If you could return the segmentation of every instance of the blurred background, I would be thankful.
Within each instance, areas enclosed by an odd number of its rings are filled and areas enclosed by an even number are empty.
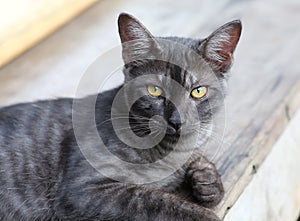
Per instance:
[[[262,1],[254,0],[197,0],[177,1],[165,0],[142,1],[132,0],[127,1],[115,0],[110,1],[106,0],[97,1],[93,0],[45,0],[41,1],[27,0],[0,1],[0,64],[2,68],[0,72],[0,82],[8,86],[1,85],[0,105],[55,96],[71,96],[74,92],[77,82],[85,68],[99,55],[120,43],[117,31],[116,20],[120,12],[127,12],[132,14],[142,21],[154,35],[174,35],[200,38],[204,38],[213,30],[219,26],[233,19],[241,19],[244,26],[243,35],[236,54],[237,64],[234,68],[239,65],[244,65],[242,74],[235,75],[239,82],[250,79],[255,82],[256,78],[262,75],[257,72],[267,67],[272,60],[272,68],[276,69],[281,65],[277,62],[298,56],[294,45],[298,45],[299,33],[298,29],[300,5],[297,0],[266,0]],[[271,71],[267,72],[274,80],[277,76]],[[247,68],[253,68],[253,64],[257,66],[255,73]],[[242,77],[246,75],[253,75],[252,79]],[[4,66],[14,59],[13,63]]]
[[[221,25],[234,19],[241,19],[243,24],[242,37],[235,53],[235,61],[229,82],[229,95],[226,101],[227,126],[224,135],[224,145],[215,160],[224,181],[227,192],[220,214],[224,215],[227,208],[231,207],[253,177],[252,169],[254,165],[262,163],[268,156],[279,137],[286,129],[289,123],[293,119],[300,107],[300,66],[299,59],[300,43],[300,0],[187,0],[183,1],[163,0],[142,1],[138,0],[40,0],[12,0],[8,1],[0,0],[0,106],[41,99],[74,96],[78,84],[85,71],[96,58],[120,44],[117,28],[117,18],[122,11],[136,16],[155,36],[177,36],[197,38],[204,38]],[[278,178],[279,185],[274,189],[271,184],[264,181],[265,186],[255,199],[265,203],[266,197],[275,193],[285,192],[268,201],[269,206],[264,207],[259,203],[252,201],[247,205],[269,209],[264,218],[242,219],[246,220],[296,220],[300,207],[300,165],[296,159],[300,159],[299,127],[292,132],[293,145],[289,148],[285,146],[285,154],[279,159],[275,158],[271,171],[288,171],[285,176]],[[287,159],[280,163],[274,162],[283,158]],[[280,202],[273,206],[276,201]]]

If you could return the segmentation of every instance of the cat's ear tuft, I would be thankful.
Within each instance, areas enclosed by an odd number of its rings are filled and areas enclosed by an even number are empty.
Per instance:
[[[223,73],[227,72],[230,68],[233,60],[233,54],[240,38],[242,27],[241,20],[235,20],[224,25],[215,31],[207,38],[201,43],[200,47],[200,51],[203,56],[211,65],[216,72]]]

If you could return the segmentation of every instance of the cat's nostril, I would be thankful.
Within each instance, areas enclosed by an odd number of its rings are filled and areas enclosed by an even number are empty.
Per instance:
[[[176,123],[168,122],[170,123],[170,127],[171,126],[177,131],[180,129],[181,125],[180,123]]]

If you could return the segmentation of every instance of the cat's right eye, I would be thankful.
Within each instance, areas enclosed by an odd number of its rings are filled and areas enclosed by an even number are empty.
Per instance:
[[[161,95],[163,92],[163,90],[159,87],[155,85],[150,85],[147,87],[148,93],[152,96],[157,97]]]
[[[191,96],[196,99],[199,99],[205,96],[207,92],[207,88],[203,86],[199,86],[201,87],[194,88],[191,92]]]

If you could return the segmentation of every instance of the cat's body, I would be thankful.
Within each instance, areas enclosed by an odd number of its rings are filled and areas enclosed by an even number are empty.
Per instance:
[[[57,187],[61,178],[61,156],[62,148],[60,144],[65,138],[68,130],[72,128],[71,116],[72,99],[53,101],[44,101],[27,104],[20,104],[0,109],[0,140],[1,146],[0,159],[0,220],[32,220],[36,217],[42,218],[55,215],[51,209],[53,202],[50,200],[55,198]]]
[[[0,181],[1,191],[0,220],[90,220],[105,220],[111,217],[118,218],[114,220],[147,220],[147,216],[150,220],[159,219],[153,213],[153,219],[147,210],[152,211],[156,207],[163,207],[156,202],[162,195],[162,190],[173,192],[180,187],[185,178],[185,172],[179,171],[167,180],[141,186],[120,184],[99,174],[85,159],[77,145],[72,132],[72,99],[61,99],[22,104],[12,106],[0,109],[1,153],[1,177]],[[106,121],[109,117],[110,108],[114,97],[119,88],[101,94],[98,98],[97,107],[104,115],[98,115],[98,122],[105,122],[103,132],[109,134],[112,139],[115,135],[110,121]],[[150,190],[144,200],[146,210],[136,211],[137,216],[133,218],[133,214],[123,212],[130,211],[129,207],[124,211],[118,209],[121,198],[127,207],[130,202],[131,194],[126,200],[127,190],[130,187],[143,195],[143,188]],[[155,158],[161,158],[160,152],[154,152],[141,155],[131,153],[136,159],[130,159],[136,161],[151,162]],[[114,142],[120,149],[118,154],[122,155],[126,146],[115,137]],[[178,220],[182,220],[187,214],[177,214]],[[168,209],[166,208],[161,217],[167,216]],[[180,200],[173,196],[173,200],[180,205]],[[142,204],[144,199],[140,198],[136,204]],[[85,192],[85,188],[92,189],[92,193]],[[102,191],[96,191],[92,188],[99,188]],[[149,201],[156,194],[153,202]],[[117,199],[111,200],[114,195]],[[137,210],[133,206],[132,210]]]
[[[0,220],[10,221],[17,220],[154,220],[219,220],[214,213],[205,207],[215,206],[221,200],[223,193],[223,188],[218,174],[214,166],[196,152],[186,163],[173,174],[161,180],[155,182],[142,184],[133,184],[123,183],[103,175],[94,168],[82,153],[78,145],[72,122],[72,99],[57,99],[16,105],[0,109]],[[112,125],[111,114],[114,99],[122,87],[118,87],[95,96],[78,99],[80,103],[95,98],[96,102],[95,109],[95,120],[99,134],[105,146],[118,158],[136,164],[152,163],[167,156],[173,149],[174,144],[180,137],[177,130],[182,122],[176,113],[176,108],[165,100],[158,101],[152,96],[141,96],[141,100],[133,105],[130,118],[133,132],[142,137],[150,133],[143,124],[145,120],[150,118],[154,115],[162,115],[169,123],[164,139],[152,148],[148,149],[131,148],[118,138],[118,133]],[[176,81],[188,90],[192,90],[191,77],[176,65],[161,61],[155,64],[151,61],[125,66],[125,85],[141,72],[145,74],[149,72],[163,73],[170,72],[169,77]],[[122,14],[119,21],[120,34],[122,42],[126,42],[128,37],[134,37],[129,33],[133,26],[147,34],[143,26],[130,16]],[[211,122],[211,117],[217,110],[218,105],[209,108],[204,99],[197,103],[198,113],[204,124]],[[176,38],[169,38],[168,40],[181,43],[194,50],[200,45],[200,41]],[[221,88],[215,88],[211,84],[210,100],[216,102]],[[93,142],[93,138],[87,132],[84,143],[88,146]],[[130,92],[121,97],[122,106],[126,106]],[[235,23],[239,28],[234,44],[230,50],[233,52],[240,33],[240,23]],[[215,70],[228,69],[228,66],[212,66]],[[135,88],[143,88],[139,81],[134,89],[136,93],[143,93]],[[152,82],[159,85],[160,76]],[[226,73],[222,70],[215,74]],[[123,110],[118,110],[122,117]],[[203,136],[203,143],[208,138]],[[106,163],[104,166],[115,167]],[[123,54],[125,62],[128,57]],[[191,124],[187,118],[186,124]],[[142,126],[136,128],[137,123]],[[168,83],[164,82],[166,88]]]

